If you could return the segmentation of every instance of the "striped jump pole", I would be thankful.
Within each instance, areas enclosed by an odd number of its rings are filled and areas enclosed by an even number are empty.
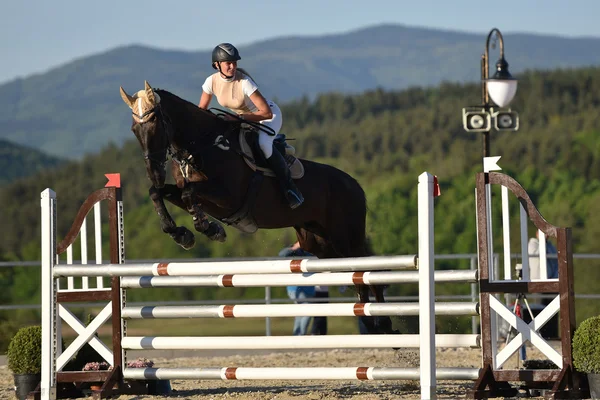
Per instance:
[[[286,259],[254,261],[217,261],[156,263],[122,264],[113,265],[109,264],[56,266],[54,270],[55,276],[196,276],[219,275],[267,274],[312,273],[324,272],[397,270],[418,269],[417,255],[408,256],[377,256],[354,258],[286,260]]]
[[[393,283],[419,283],[419,272],[411,271],[385,271],[381,272],[373,271],[372,272],[334,273],[286,274],[272,274],[254,275],[250,274],[236,275],[203,276],[193,277],[189,276],[131,277],[123,277],[120,284],[125,288],[176,287],[205,286],[214,287],[260,287],[264,286],[271,287],[294,285],[302,286],[329,285],[333,286],[362,284],[369,285],[381,285]],[[477,271],[473,270],[448,270],[444,271],[435,271],[434,282],[444,283],[453,282],[465,282],[472,283],[476,282]]]
[[[128,379],[166,379],[215,380],[325,380],[421,380],[419,368],[338,367],[324,368],[325,367],[295,368],[257,368],[228,367],[224,368],[125,368],[124,377]],[[480,368],[457,368],[436,368],[436,380],[476,380],[480,372]]]
[[[347,349],[384,348],[422,348],[420,334],[403,334],[401,335],[325,335],[303,336],[246,336],[224,337],[179,337],[130,336],[122,338],[122,348],[132,350],[198,350],[202,349],[221,350],[278,349],[282,350],[301,349],[324,349],[343,348]],[[478,334],[436,334],[435,339],[436,346],[442,348],[457,348],[461,347],[480,348],[480,339]]]
[[[187,318],[243,318],[266,317],[295,317],[321,315],[326,317],[341,316],[417,316],[420,312],[420,305],[416,303],[336,303],[314,304],[281,304],[259,305],[226,305],[204,306],[140,306],[134,307],[126,306],[122,311],[122,319],[164,319]],[[479,314],[478,303],[458,302],[435,303],[435,315],[456,316],[466,315],[475,316]]]

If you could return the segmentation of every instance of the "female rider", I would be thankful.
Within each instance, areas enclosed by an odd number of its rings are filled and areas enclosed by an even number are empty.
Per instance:
[[[241,59],[238,51],[231,43],[221,43],[212,50],[212,67],[218,71],[207,78],[202,86],[203,91],[199,104],[200,108],[207,109],[214,94],[221,106],[226,107],[234,112],[242,119],[262,124],[271,128],[277,135],[282,125],[282,118],[281,111],[275,103],[266,99],[260,92],[256,84],[247,72],[237,66],[237,61]],[[275,173],[290,207],[294,209],[301,205],[304,200],[302,195],[291,178],[289,169],[283,156],[274,148],[273,143],[274,136],[259,129],[258,136],[258,142],[269,166]]]

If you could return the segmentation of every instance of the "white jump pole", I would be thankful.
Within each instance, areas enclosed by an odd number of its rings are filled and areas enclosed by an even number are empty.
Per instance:
[[[280,368],[270,367],[256,368],[234,367],[225,367],[221,368],[124,368],[124,379],[137,379],[141,380],[154,379],[229,380],[320,380],[324,379],[335,380],[421,380],[419,368],[337,367],[288,367]],[[456,367],[454,368],[437,368],[436,373],[436,378],[442,380],[476,380],[479,376],[480,368],[464,368]]]
[[[344,316],[389,316],[393,315],[410,316],[416,316],[420,315],[421,308],[418,302],[410,303],[336,303],[310,304],[228,305],[193,306],[145,306],[125,307],[122,311],[122,319],[165,319],[188,318],[249,318],[272,317],[296,317],[320,315],[325,317]],[[435,304],[435,315],[456,316],[470,315],[474,316],[478,315],[478,302],[444,302]]]
[[[379,256],[348,258],[324,259],[305,259],[299,260],[279,259],[254,261],[211,261],[191,262],[147,263],[74,266],[62,267],[58,265],[54,276],[107,276],[195,276],[261,274],[281,274],[352,271],[413,270],[417,269],[417,255],[408,255],[406,256]]]
[[[40,391],[41,399],[56,399],[56,361],[53,334],[55,323],[58,319],[57,310],[54,295],[54,290],[55,280],[52,273],[56,258],[56,193],[50,189],[46,189],[41,194],[41,276],[42,280],[41,285],[41,314],[42,336],[42,357],[41,374]]]
[[[270,274],[254,275],[250,274],[234,275],[202,276],[126,276],[122,275],[121,284],[123,288],[177,287],[203,286],[208,287],[251,287],[266,286],[273,287],[293,285],[304,286],[327,285],[351,285],[355,284],[376,285],[395,283],[419,283],[420,271],[373,271],[362,273],[350,272],[328,273],[282,274]],[[434,282],[459,282],[463,283],[476,282],[476,271],[466,270],[447,270],[434,272]],[[69,270],[56,267],[56,273]],[[94,269],[101,272],[101,267],[90,267]]]
[[[420,348],[422,352],[426,344],[422,342],[421,334],[383,335],[366,334],[362,335],[327,335],[293,336],[237,336],[233,337],[207,336],[167,336],[163,337],[151,336],[127,336],[122,339],[122,348],[129,350],[235,350],[280,349],[284,350],[301,349],[333,349],[337,348],[354,349],[380,348],[387,349],[396,347],[409,348]],[[480,339],[478,334],[436,334],[435,346],[442,348],[456,348],[461,347],[480,348]],[[431,368],[432,373],[435,373],[435,368]]]
[[[420,351],[420,375],[421,399],[436,399],[436,359],[435,348],[436,344],[435,331],[434,250],[434,211],[433,207],[434,187],[434,177],[425,171],[419,176],[418,191],[418,231],[419,241],[418,245],[419,251],[419,304],[420,308],[419,321]]]
[[[544,232],[538,229],[539,256],[539,276],[542,281],[548,279],[547,262],[547,255],[546,236]]]

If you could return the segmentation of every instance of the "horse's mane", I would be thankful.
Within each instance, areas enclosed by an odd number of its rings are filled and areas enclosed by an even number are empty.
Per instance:
[[[198,106],[166,90],[160,89],[155,89],[155,91],[160,97],[160,101],[161,107],[174,129],[180,145],[184,145],[190,150],[190,146],[202,146],[202,142],[197,141],[201,138],[211,141],[220,134],[224,134],[235,131],[233,124],[238,122],[223,119],[212,112],[198,107]]]
[[[173,106],[176,109],[184,110],[192,114],[202,114],[209,117],[217,119],[217,116],[211,112],[200,108],[195,104],[187,100],[183,99],[176,95],[166,90],[162,89],[155,89],[155,92],[159,94],[161,100],[161,104],[164,104],[165,100],[167,102],[166,106],[169,107]],[[172,103],[174,104],[167,104]]]

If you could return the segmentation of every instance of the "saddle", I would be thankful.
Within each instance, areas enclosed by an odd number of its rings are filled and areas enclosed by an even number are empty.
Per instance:
[[[254,233],[259,228],[253,216],[253,212],[257,194],[260,188],[264,176],[275,177],[275,173],[267,167],[267,162],[262,151],[259,146],[258,141],[258,136],[255,130],[241,126],[238,139],[239,151],[248,167],[254,171],[254,173],[247,188],[243,204],[238,210],[228,217],[224,218],[220,218],[220,221],[237,229],[245,233]],[[304,167],[300,161],[294,155],[296,150],[287,143],[283,134],[277,134],[274,139],[274,151],[279,151],[283,156],[290,170],[290,176],[294,179],[299,179],[303,177],[304,173]]]
[[[251,129],[240,129],[239,142],[241,152],[246,163],[253,171],[261,171],[266,176],[271,177],[275,177],[275,173],[268,167],[264,155],[259,146],[256,132]],[[284,158],[289,168],[292,179],[299,179],[303,177],[304,173],[304,168],[299,159],[295,157],[295,148],[286,142],[286,136],[283,134],[276,134],[274,141],[275,151],[280,151]]]

